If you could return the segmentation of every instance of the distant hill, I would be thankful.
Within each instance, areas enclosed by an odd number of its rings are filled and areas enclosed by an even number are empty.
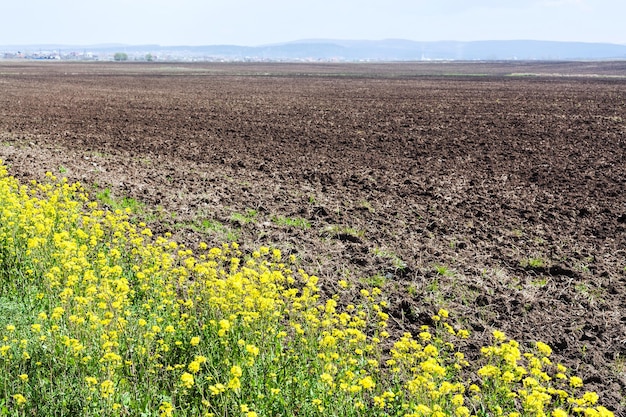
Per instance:
[[[257,46],[218,45],[196,46],[120,45],[67,46],[63,45],[0,46],[0,53],[51,51],[59,51],[59,55],[63,57],[63,51],[84,51],[104,57],[112,55],[117,52],[124,52],[132,56],[140,56],[148,53],[160,57],[174,59],[238,60],[270,60],[293,61],[310,60],[363,61],[468,60],[589,60],[626,59],[626,45],[601,43],[565,42],[520,40],[508,41],[477,41],[469,42],[451,41],[423,42],[395,39],[374,41],[360,40],[322,40],[303,40],[285,43]]]

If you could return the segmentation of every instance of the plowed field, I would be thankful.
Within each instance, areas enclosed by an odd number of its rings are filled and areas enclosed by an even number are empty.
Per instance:
[[[158,232],[171,231],[176,239],[191,246],[202,240],[214,245],[233,239],[249,249],[268,244],[299,256],[305,270],[319,275],[330,292],[344,278],[363,286],[380,285],[389,296],[395,331],[416,330],[440,307],[445,307],[472,329],[476,343],[496,327],[525,344],[539,339],[551,345],[560,358],[601,394],[601,403],[625,416],[626,355],[626,63],[439,63],[339,65],[323,64],[87,64],[2,62],[0,66],[0,158],[19,179],[42,179],[46,170],[79,181],[99,195],[140,203],[136,214]]]

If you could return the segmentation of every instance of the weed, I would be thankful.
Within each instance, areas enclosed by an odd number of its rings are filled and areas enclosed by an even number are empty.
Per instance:
[[[111,189],[108,187],[103,190],[96,193],[96,199],[106,206],[113,210],[129,211],[134,214],[137,214],[143,211],[145,205],[134,198],[125,196],[121,198],[117,198],[112,194]]]
[[[297,217],[273,216],[272,215],[271,221],[276,224],[280,226],[284,226],[297,228],[304,229],[309,229],[311,226],[310,222],[306,219]]]
[[[382,274],[379,273],[369,277],[363,278],[361,279],[362,283],[369,287],[380,288],[384,287],[384,286],[388,280],[386,276]]]
[[[439,264],[433,266],[434,270],[437,274],[441,276],[445,276],[449,277],[454,276],[454,272],[444,265],[439,265]]]
[[[240,214],[242,213],[235,212],[231,214],[230,219],[233,222],[237,222],[243,225],[246,224],[253,222],[256,218],[258,214],[256,210],[252,209],[247,209],[245,213],[246,214]]]
[[[534,269],[543,268],[545,265],[545,261],[541,258],[528,258],[521,261],[520,260],[520,265],[524,268],[529,268]]]
[[[531,280],[531,285],[538,287],[543,287],[547,285],[547,281],[548,282],[546,277],[541,277],[537,279],[532,281]]]
[[[375,248],[371,250],[373,254],[378,257],[390,260],[392,267],[397,270],[403,270],[407,268],[407,263],[403,260],[396,254],[390,251],[385,250],[380,248]]]
[[[192,221],[182,222],[177,222],[173,227],[177,229],[188,229],[196,232],[208,234],[216,234],[219,238],[229,242],[236,242],[239,238],[238,232],[216,220],[206,219],[196,219]]]
[[[374,213],[375,210],[374,209],[370,202],[366,200],[363,200],[359,202],[359,207],[367,210],[368,212],[373,213]]]
[[[440,288],[440,284],[438,279],[437,278],[433,278],[427,285],[426,288],[429,292],[434,293],[438,293]]]
[[[417,296],[418,292],[417,288],[415,286],[411,285],[406,287],[406,292],[413,297]]]

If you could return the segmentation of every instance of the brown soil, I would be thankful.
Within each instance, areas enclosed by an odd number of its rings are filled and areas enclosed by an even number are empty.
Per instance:
[[[101,189],[108,186],[115,197],[129,196],[146,204],[142,214],[157,231],[173,230],[175,238],[192,245],[201,240],[214,244],[235,238],[249,249],[266,243],[301,257],[304,268],[321,276],[330,292],[340,277],[362,285],[382,285],[389,296],[396,330],[414,329],[440,307],[447,307],[471,327],[477,343],[496,327],[525,344],[540,339],[554,346],[555,354],[601,394],[601,401],[620,415],[625,415],[626,361],[626,63],[440,63],[336,65],[326,64],[68,64],[1,62],[0,73],[0,156],[17,178],[41,179],[47,170]],[[544,76],[509,77],[505,74],[540,74]]]

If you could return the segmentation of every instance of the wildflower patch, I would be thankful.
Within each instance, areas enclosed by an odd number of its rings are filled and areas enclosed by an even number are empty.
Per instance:
[[[7,413],[15,415],[109,415],[140,414],[165,416],[270,415],[414,416],[473,415],[613,415],[598,403],[598,394],[586,391],[581,379],[551,359],[551,348],[540,341],[526,349],[496,330],[492,345],[483,347],[481,359],[470,364],[463,351],[469,331],[458,327],[445,309],[433,317],[434,326],[425,326],[416,334],[406,333],[394,341],[389,339],[386,295],[378,288],[362,289],[357,303],[340,305],[340,296],[321,298],[317,278],[298,267],[294,256],[284,258],[280,251],[262,247],[250,254],[242,253],[235,242],[212,248],[201,244],[197,253],[163,236],[156,236],[143,224],[133,224],[124,210],[102,210],[78,185],[47,175],[46,181],[21,185],[0,165],[0,296],[9,313],[0,318],[0,398]]]

